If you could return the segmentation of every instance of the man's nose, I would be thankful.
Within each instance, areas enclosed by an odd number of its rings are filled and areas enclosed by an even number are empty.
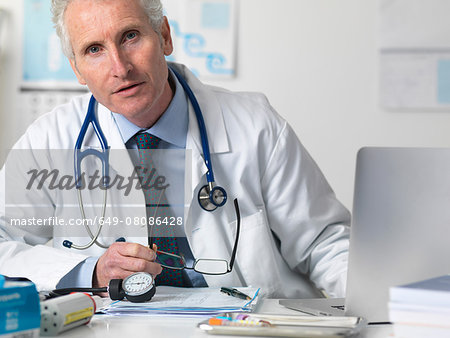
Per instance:
[[[124,52],[119,49],[115,49],[110,52],[111,72],[114,77],[122,78],[126,78],[132,69],[133,68],[132,64],[129,59],[125,52]]]

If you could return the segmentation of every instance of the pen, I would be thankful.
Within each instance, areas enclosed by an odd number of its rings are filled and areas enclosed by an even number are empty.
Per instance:
[[[252,298],[245,294],[234,288],[221,287],[220,291],[231,296],[247,300],[251,300]]]

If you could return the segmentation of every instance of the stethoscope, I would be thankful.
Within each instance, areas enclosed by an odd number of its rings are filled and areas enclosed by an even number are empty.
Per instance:
[[[84,221],[86,219],[85,214],[81,191],[83,186],[81,167],[81,163],[84,158],[90,155],[97,157],[101,161],[102,167],[102,178],[101,187],[103,191],[103,202],[101,214],[102,219],[104,219],[106,208],[108,182],[109,178],[109,147],[105,136],[102,131],[96,116],[96,110],[97,102],[93,95],[90,99],[86,116],[77,139],[74,151],[74,170],[79,207]],[[201,110],[198,102],[194,94],[184,78],[176,71],[170,67],[185,91],[193,107],[196,117],[198,123],[204,160],[207,170],[206,174],[207,182],[198,192],[198,202],[202,209],[211,212],[224,205],[227,200],[227,194],[224,188],[215,185],[214,177],[206,128]],[[91,247],[94,243],[103,248],[110,247],[99,242],[98,239],[102,229],[103,223],[99,224],[97,231],[93,234],[87,222],[83,222],[92,241],[84,245],[76,245],[72,242],[68,240],[63,240],[63,246],[76,249],[83,250]],[[81,150],[83,142],[89,126],[91,124],[99,141],[101,146],[101,150],[91,149]]]

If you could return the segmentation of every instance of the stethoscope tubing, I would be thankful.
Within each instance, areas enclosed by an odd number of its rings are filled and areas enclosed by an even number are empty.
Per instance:
[[[93,155],[98,157],[102,161],[103,187],[106,188],[108,183],[107,180],[109,176],[109,148],[107,140],[102,131],[96,116],[96,109],[97,102],[94,96],[91,95],[86,116],[81,128],[75,145],[74,158],[74,169],[76,185],[76,189],[81,189],[82,185],[81,176],[82,178],[81,169],[81,162],[86,156]],[[100,143],[101,147],[101,151],[94,149],[87,149],[82,151],[81,148],[90,123],[91,124]]]
[[[82,184],[81,163],[86,156],[93,155],[98,157],[102,163],[102,167],[104,194],[102,212],[103,219],[106,211],[108,181],[109,179],[109,148],[107,140],[102,131],[96,115],[97,100],[91,95],[86,116],[81,128],[75,145],[74,158],[74,170],[76,185],[78,192],[78,201],[85,226],[91,240],[90,242],[84,245],[76,245],[72,242],[67,240],[63,241],[63,246],[82,250],[86,249],[93,245],[94,243],[103,248],[109,247],[98,242],[98,238],[101,232],[103,224],[99,223],[97,231],[93,234],[87,223],[81,193]],[[195,112],[198,123],[204,159],[205,164],[207,168],[206,176],[208,185],[203,187],[199,192],[198,200],[201,207],[207,211],[212,211],[219,207],[224,205],[227,199],[227,195],[225,191],[222,187],[214,187],[214,176],[212,166],[206,127],[199,104],[192,90],[183,77],[173,68],[169,67],[175,75],[186,92]],[[101,147],[101,151],[94,149],[81,150],[84,139],[86,135],[89,124],[91,124],[100,143]],[[219,203],[215,197],[217,193],[221,194]],[[201,197],[204,190],[204,197]]]
[[[204,161],[207,168],[208,169],[206,174],[208,183],[214,183],[214,176],[212,168],[211,158],[209,149],[209,145],[206,127],[200,107],[198,102],[194,94],[184,78],[175,70],[171,66],[170,68],[176,76],[183,88],[186,92],[193,107],[198,123],[202,146],[202,150],[204,155]]]

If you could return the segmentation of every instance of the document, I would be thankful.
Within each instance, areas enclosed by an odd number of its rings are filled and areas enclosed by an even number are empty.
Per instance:
[[[102,309],[101,312],[110,315],[166,315],[171,314],[175,315],[190,316],[205,315],[209,316],[224,312],[251,312],[258,302],[259,296],[259,289],[250,287],[239,287],[238,290],[250,296],[252,300],[246,300],[228,295],[220,291],[220,288],[183,288],[163,286],[158,286],[155,295],[149,302],[139,303],[134,303],[127,301],[120,301],[114,302]]]
[[[390,288],[389,315],[389,319],[393,324],[395,336],[414,337],[450,337],[450,274],[441,276],[407,284],[396,286]]]
[[[380,100],[382,105],[387,108],[400,109],[404,108],[413,109],[420,109],[427,108],[448,110],[450,103],[449,85],[450,73],[450,22],[447,14],[450,9],[450,2],[446,0],[379,0],[379,7],[380,11],[379,18],[380,75]]]

